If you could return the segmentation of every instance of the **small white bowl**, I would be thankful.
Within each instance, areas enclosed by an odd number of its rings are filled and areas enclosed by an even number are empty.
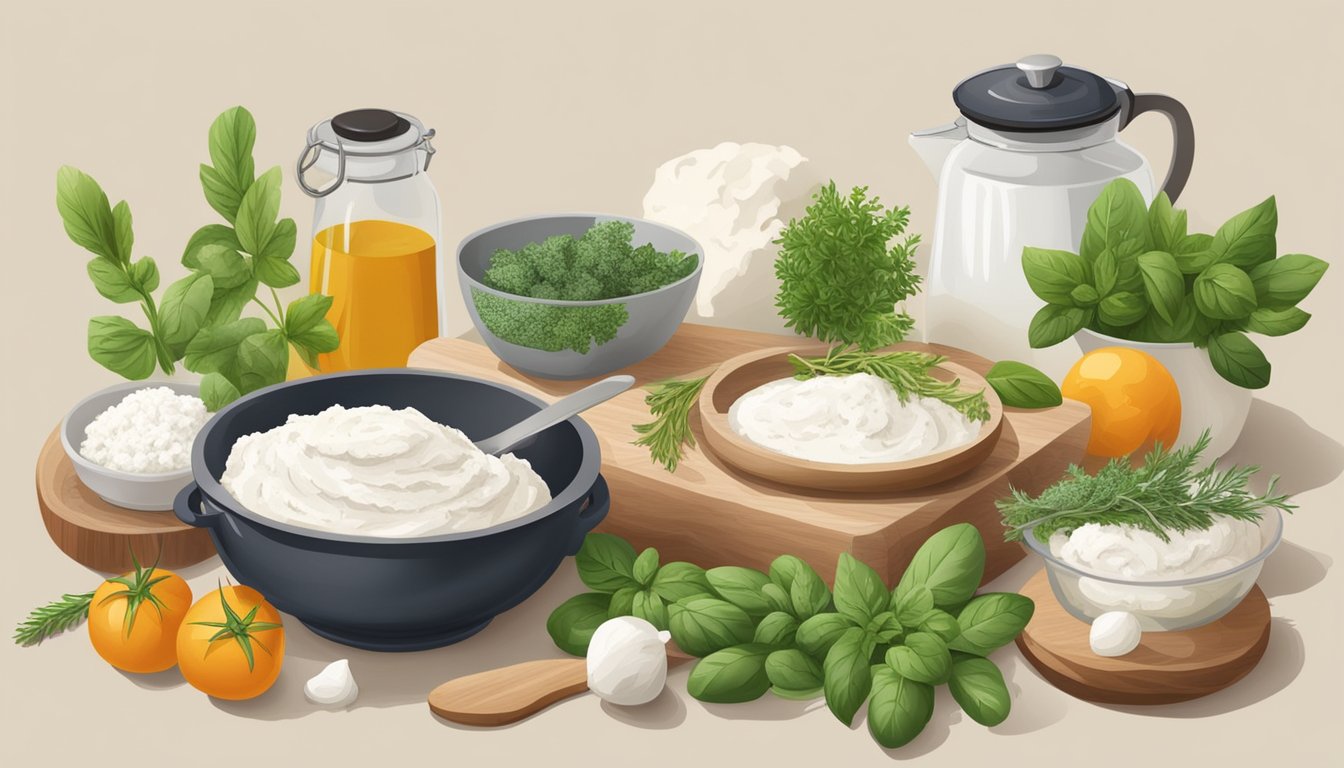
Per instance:
[[[199,383],[156,381],[130,381],[111,386],[87,397],[74,406],[62,421],[60,433],[63,448],[74,465],[76,473],[81,482],[105,501],[113,505],[139,511],[171,511],[176,495],[191,482],[192,471],[190,466],[172,472],[152,473],[133,473],[107,468],[90,461],[79,453],[79,446],[85,438],[85,429],[101,413],[136,390],[166,386],[179,394],[200,397]]]

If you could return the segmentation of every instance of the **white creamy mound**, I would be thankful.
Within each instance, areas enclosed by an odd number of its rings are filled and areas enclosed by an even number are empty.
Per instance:
[[[498,458],[481,453],[460,430],[438,424],[413,408],[395,410],[382,405],[348,408],[335,405],[315,415],[291,415],[283,426],[238,438],[231,451],[221,483],[238,501],[253,512],[278,521],[329,532],[388,537],[411,537],[482,529],[526,515],[551,501],[548,487],[527,461],[506,453]]]
[[[1067,534],[1061,532],[1051,535],[1049,546],[1054,557],[1075,567],[1098,575],[1137,580],[1174,580],[1223,572],[1256,557],[1262,547],[1260,528],[1257,522],[1219,517],[1209,529],[1167,533],[1171,541],[1166,542],[1150,531],[1122,526],[1088,523]]]
[[[979,427],[946,403],[932,398],[912,398],[904,404],[887,381],[866,372],[843,376],[820,376],[807,380],[785,379],[769,382],[742,395],[729,409],[729,424],[736,433],[764,447],[783,454],[817,462],[852,464],[902,461],[934,454],[968,443],[979,433]]]
[[[96,417],[85,429],[85,438],[78,447],[80,455],[100,466],[119,471],[141,474],[152,474],[183,470],[189,467],[192,443],[209,416],[203,402],[199,397],[178,394],[168,387],[152,387],[134,391]]]

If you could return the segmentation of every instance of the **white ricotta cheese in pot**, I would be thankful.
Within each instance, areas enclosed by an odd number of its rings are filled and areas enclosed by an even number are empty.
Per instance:
[[[134,391],[96,417],[85,429],[85,438],[78,447],[80,455],[94,463],[112,470],[141,474],[154,474],[183,470],[190,466],[191,449],[195,438],[208,417],[203,401],[193,395],[179,395],[169,387],[150,387]]]
[[[736,433],[768,449],[797,458],[826,463],[855,464],[903,461],[942,452],[971,442],[979,433],[979,426],[942,401],[931,398],[911,398],[903,404],[890,383],[867,372],[841,376],[822,375],[807,380],[785,379],[769,382],[742,395],[729,409],[729,424]]]
[[[291,415],[283,426],[240,437],[232,447],[221,482],[236,500],[254,513],[285,523],[331,532],[388,537],[409,537],[478,530],[527,515],[551,501],[549,488],[528,462],[509,453],[496,457],[482,453],[461,431],[435,422],[413,408],[395,410],[383,405],[348,408],[336,405],[314,415]]]

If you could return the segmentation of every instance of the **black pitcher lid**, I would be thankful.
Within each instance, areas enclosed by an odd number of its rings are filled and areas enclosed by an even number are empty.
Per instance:
[[[374,142],[387,140],[405,134],[412,126],[407,120],[396,113],[385,109],[365,108],[340,113],[331,119],[331,125],[334,132],[343,139],[362,142]]]
[[[969,120],[989,128],[1011,131],[1054,131],[1088,126],[1103,122],[1118,112],[1121,106],[1116,87],[1104,78],[1086,70],[1063,66],[1060,58],[1050,55],[1032,55],[1015,63],[976,74],[957,85],[953,92],[953,99],[960,112]]]

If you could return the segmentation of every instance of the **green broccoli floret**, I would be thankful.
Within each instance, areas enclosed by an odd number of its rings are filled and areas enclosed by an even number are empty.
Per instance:
[[[501,249],[492,254],[490,265],[482,279],[488,287],[507,293],[541,299],[587,301],[613,299],[652,291],[689,276],[698,264],[695,256],[676,251],[661,253],[651,243],[633,247],[634,225],[624,221],[614,220],[596,224],[580,237],[556,235],[513,251]],[[610,341],[629,316],[623,304],[588,307],[554,307],[510,301],[474,291],[477,310],[489,330],[501,339],[524,346],[551,351],[569,348],[585,354],[591,345]]]

